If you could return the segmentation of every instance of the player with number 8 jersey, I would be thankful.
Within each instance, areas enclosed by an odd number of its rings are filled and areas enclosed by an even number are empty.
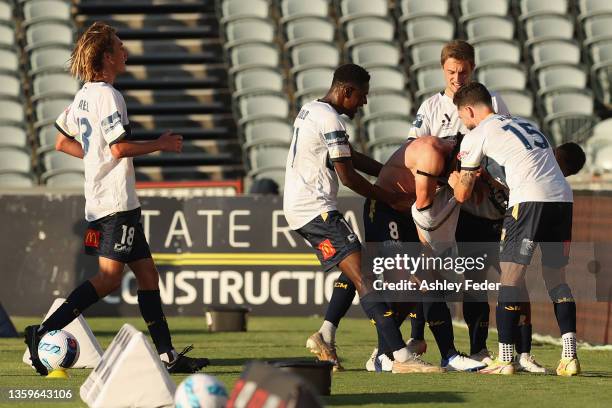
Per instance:
[[[72,102],[59,116],[55,125],[59,132],[56,138],[56,150],[83,159],[85,174],[85,217],[89,224],[84,236],[85,253],[99,257],[99,269],[97,274],[74,289],[60,307],[40,325],[28,326],[25,331],[25,340],[31,356],[32,364],[39,374],[46,375],[47,370],[38,357],[37,346],[45,333],[63,328],[94,303],[120,287],[126,263],[135,274],[138,286],[138,301],[141,313],[161,359],[171,373],[190,373],[198,371],[208,363],[208,359],[185,357],[189,347],[179,354],[175,351],[162,307],[158,283],[159,279],[140,220],[140,205],[135,188],[135,175],[132,158],[157,151],[180,152],[182,148],[182,136],[167,131],[154,141],[132,142],[126,106],[123,97],[113,86],[116,76],[124,72],[127,52],[113,27],[96,21],[80,36],[71,55],[70,68],[72,74],[85,83]]]

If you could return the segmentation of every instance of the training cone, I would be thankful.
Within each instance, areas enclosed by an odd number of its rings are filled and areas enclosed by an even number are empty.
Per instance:
[[[57,369],[59,370],[54,370],[49,373],[46,377],[47,378],[58,378],[65,379],[69,378],[69,376],[66,372],[65,370]]]

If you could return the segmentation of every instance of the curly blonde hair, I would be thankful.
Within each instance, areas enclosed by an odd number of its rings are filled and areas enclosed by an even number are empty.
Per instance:
[[[90,82],[100,75],[103,69],[104,53],[113,53],[113,41],[116,30],[109,25],[102,22],[94,22],[79,38],[71,54],[70,62],[70,71],[73,76],[84,82]]]

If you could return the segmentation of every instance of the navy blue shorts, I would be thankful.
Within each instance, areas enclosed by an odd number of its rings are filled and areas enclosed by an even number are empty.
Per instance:
[[[345,258],[352,253],[361,250],[361,244],[357,236],[352,230],[340,212],[336,211],[321,214],[296,231],[299,234],[309,242],[315,251],[318,258],[325,271],[330,270],[338,264]]]
[[[128,211],[114,213],[97,220],[90,222],[84,236],[84,246],[86,254],[100,257],[109,258],[120,262],[127,263],[146,258],[151,258],[150,249],[145,237],[142,225],[140,222],[141,212],[140,208]]]

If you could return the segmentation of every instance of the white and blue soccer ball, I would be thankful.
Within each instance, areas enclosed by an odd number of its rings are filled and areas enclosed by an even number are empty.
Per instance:
[[[55,330],[47,333],[43,336],[38,346],[38,354],[41,361],[49,371],[60,369],[64,369],[72,367],[77,360],[79,355],[79,346],[75,337],[67,331],[61,330]]]
[[[175,395],[175,408],[224,408],[228,401],[228,393],[223,383],[213,376],[202,374],[193,374],[185,379],[177,388]]]

